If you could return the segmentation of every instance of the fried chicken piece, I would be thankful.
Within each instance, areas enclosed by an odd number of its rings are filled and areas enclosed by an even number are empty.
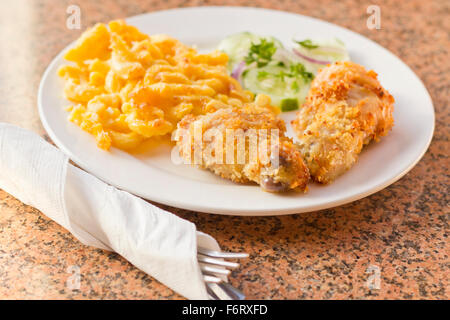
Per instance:
[[[336,62],[320,71],[313,81],[305,103],[300,110],[292,124],[299,141],[300,150],[314,180],[323,183],[331,182],[346,171],[356,162],[363,147],[373,140],[379,141],[380,137],[387,135],[393,125],[393,110],[394,98],[380,84],[374,71],[368,71],[362,66],[352,62]]]
[[[175,135],[180,154],[186,163],[195,164],[202,168],[207,169],[222,177],[239,183],[256,182],[266,191],[273,192],[281,192],[289,190],[305,191],[309,177],[309,172],[292,140],[284,135],[286,128],[284,122],[266,108],[259,108],[252,104],[248,104],[241,107],[232,107],[219,109],[214,112],[199,116],[187,115],[179,122]]]

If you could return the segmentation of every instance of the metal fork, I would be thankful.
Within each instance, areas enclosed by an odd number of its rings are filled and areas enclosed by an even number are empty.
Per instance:
[[[197,256],[206,286],[209,297],[212,300],[244,300],[245,296],[241,291],[226,282],[227,277],[231,272],[231,270],[239,267],[239,263],[223,260],[226,259],[240,259],[250,256],[246,253],[221,252],[199,247],[197,251]]]

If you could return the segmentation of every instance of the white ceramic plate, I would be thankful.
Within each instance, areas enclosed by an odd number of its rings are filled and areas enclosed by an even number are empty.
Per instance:
[[[425,87],[415,74],[399,59],[381,46],[351,31],[323,21],[300,15],[262,9],[231,7],[204,7],[170,10],[140,15],[126,20],[148,34],[164,33],[172,36],[203,51],[212,49],[227,35],[243,31],[249,31],[264,35],[273,35],[288,45],[293,37],[304,38],[320,38],[337,37],[345,42],[352,60],[376,71],[382,84],[396,99],[394,115],[395,125],[391,133],[380,142],[369,145],[362,153],[358,162],[353,168],[330,185],[326,186],[311,184],[308,194],[272,194],[264,192],[256,185],[240,185],[219,178],[208,172],[184,165],[175,165],[170,160],[170,145],[162,145],[144,152],[131,155],[116,149],[106,152],[97,148],[93,137],[68,120],[64,107],[69,104],[62,96],[63,82],[56,75],[57,68],[63,63],[62,55],[65,50],[56,57],[45,72],[40,85],[38,100],[39,112],[44,126],[53,141],[81,167],[114,186],[153,201],[181,208],[211,213],[241,215],[275,215],[305,212],[338,206],[364,197],[383,189],[403,176],[419,161],[427,149],[432,137],[434,128],[434,111],[431,99]],[[285,120],[291,120],[296,112],[282,114]]]

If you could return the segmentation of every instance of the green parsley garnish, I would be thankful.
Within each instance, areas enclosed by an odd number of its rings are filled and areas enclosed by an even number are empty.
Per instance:
[[[306,71],[305,67],[303,64],[299,63],[295,64],[294,64],[290,66],[291,75],[292,77],[296,77],[300,76],[307,82],[311,81],[314,77],[314,75],[310,72]]]
[[[267,65],[272,59],[273,54],[275,53],[277,49],[275,46],[274,42],[270,42],[265,39],[261,39],[259,44],[252,43],[247,56],[245,57],[245,61],[247,65],[256,61],[257,67],[263,67]]]
[[[308,49],[313,49],[318,47],[320,46],[315,44],[309,39],[307,39],[303,41],[295,41],[295,42]]]
[[[294,90],[295,93],[298,93],[300,89],[299,85],[297,81],[294,81],[291,86],[291,89]]]
[[[290,74],[283,71],[279,71],[279,73],[274,75],[276,76],[275,77],[281,78],[279,79],[283,82],[285,81],[285,77],[290,77]]]
[[[257,76],[258,80],[261,80],[267,77],[270,74],[266,71],[259,71]]]
[[[283,82],[285,81],[285,78],[295,78],[302,77],[306,83],[310,81],[315,77],[312,73],[307,71],[302,63],[298,63],[290,65],[290,71],[288,72],[281,70],[276,74],[268,72],[264,70],[259,70],[257,76],[258,80],[262,80],[268,76],[272,76],[278,78]],[[291,88],[297,92],[299,91],[299,84],[295,81]]]

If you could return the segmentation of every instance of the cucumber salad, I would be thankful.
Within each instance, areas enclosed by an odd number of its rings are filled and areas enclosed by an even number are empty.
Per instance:
[[[300,41],[293,40],[293,47],[289,49],[285,48],[279,40],[273,37],[264,37],[247,32],[230,35],[219,43],[218,49],[224,52],[229,56],[228,69],[232,76],[240,82],[244,88],[256,94],[263,93],[271,97],[272,104],[280,108],[282,112],[296,110],[303,103],[309,90],[310,84],[318,70],[328,64],[338,61],[350,60],[344,43],[337,39],[323,40],[312,40],[308,39]]]

